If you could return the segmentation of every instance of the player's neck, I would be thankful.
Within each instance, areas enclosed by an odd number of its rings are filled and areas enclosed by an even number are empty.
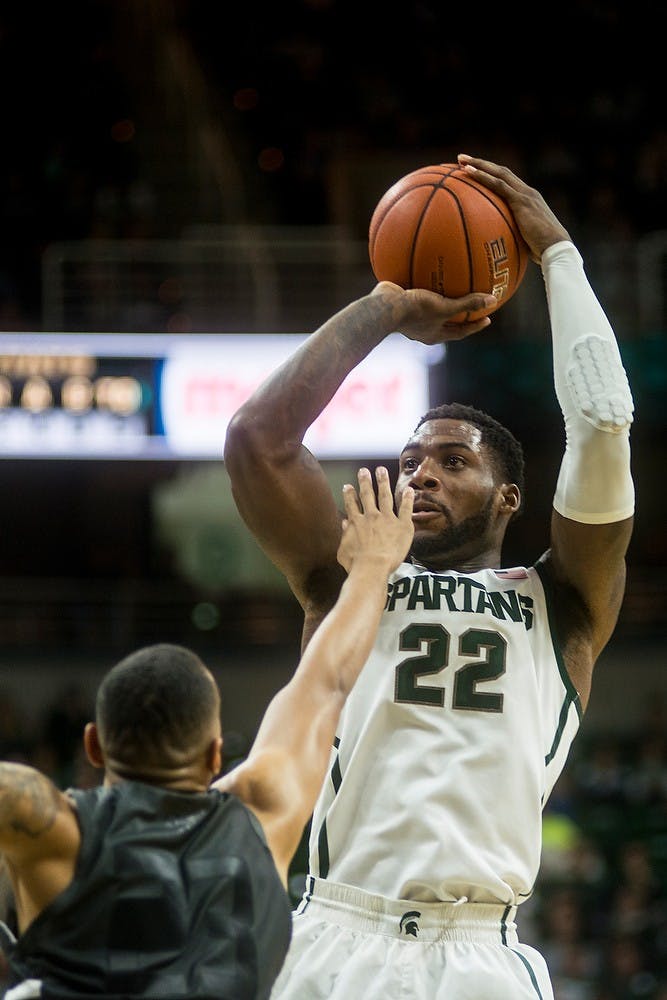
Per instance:
[[[123,769],[115,769],[107,766],[105,773],[104,784],[108,786],[124,782],[135,782],[147,784],[167,790],[194,793],[200,793],[207,790],[208,784],[199,774],[187,773],[183,770],[172,774],[163,773],[158,776],[153,772],[148,771],[141,773]]]
[[[430,554],[426,557],[420,558],[415,555],[411,556],[411,562],[432,572],[440,572],[453,571],[459,573],[470,574],[486,569],[497,569],[501,567],[501,555],[500,550],[492,549],[483,552],[474,554],[452,553]]]

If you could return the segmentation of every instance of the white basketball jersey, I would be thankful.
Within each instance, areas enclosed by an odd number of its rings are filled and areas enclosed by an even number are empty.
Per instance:
[[[314,811],[310,839],[310,874],[395,899],[519,903],[531,894],[540,864],[542,809],[565,762],[581,718],[580,703],[551,633],[548,598],[537,568],[434,573],[406,562],[390,576],[387,601],[376,644],[344,708],[332,754],[331,768]]]

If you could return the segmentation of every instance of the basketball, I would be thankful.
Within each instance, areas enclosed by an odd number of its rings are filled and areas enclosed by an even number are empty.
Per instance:
[[[498,300],[497,305],[489,309],[455,315],[450,322],[475,320],[495,311],[512,297],[523,280],[529,258],[529,252],[508,206],[504,200],[475,180],[453,162],[419,168],[403,177],[385,192],[374,209],[369,228],[369,257],[376,279],[391,281],[405,288],[425,288],[455,298],[474,292],[494,293]]]

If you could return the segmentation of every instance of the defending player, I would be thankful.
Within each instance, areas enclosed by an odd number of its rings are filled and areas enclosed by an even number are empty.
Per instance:
[[[386,469],[377,469],[377,504],[369,471],[359,471],[359,495],[350,485],[344,488],[346,519],[338,555],[348,574],[338,602],[303,657],[292,679],[271,701],[246,761],[208,787],[221,767],[220,698],[214,678],[192,651],[166,644],[148,647],[130,655],[108,673],[97,692],[96,721],[85,728],[85,748],[92,763],[105,769],[104,785],[96,789],[59,791],[48,778],[26,765],[0,762],[0,846],[13,886],[20,935],[17,942],[2,924],[0,937],[8,955],[11,976],[5,1000],[88,998],[164,1000],[265,1000],[283,961],[291,933],[290,906],[285,888],[288,866],[301,837],[326,770],[340,710],[372,646],[386,596],[387,575],[404,558],[412,538],[412,490],[406,493],[396,517]]]

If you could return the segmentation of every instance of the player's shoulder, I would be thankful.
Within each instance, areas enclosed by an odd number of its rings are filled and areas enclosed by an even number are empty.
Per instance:
[[[436,577],[472,578],[481,581],[495,581],[513,583],[533,580],[536,574],[534,567],[518,566],[503,568],[486,567],[469,572],[456,569],[438,569],[428,567],[413,560],[401,563],[390,576],[390,581],[408,577],[421,576],[425,574]]]
[[[489,571],[493,576],[501,580],[516,581],[528,580],[531,576],[528,568],[523,566],[515,566],[517,567],[493,569]]]

